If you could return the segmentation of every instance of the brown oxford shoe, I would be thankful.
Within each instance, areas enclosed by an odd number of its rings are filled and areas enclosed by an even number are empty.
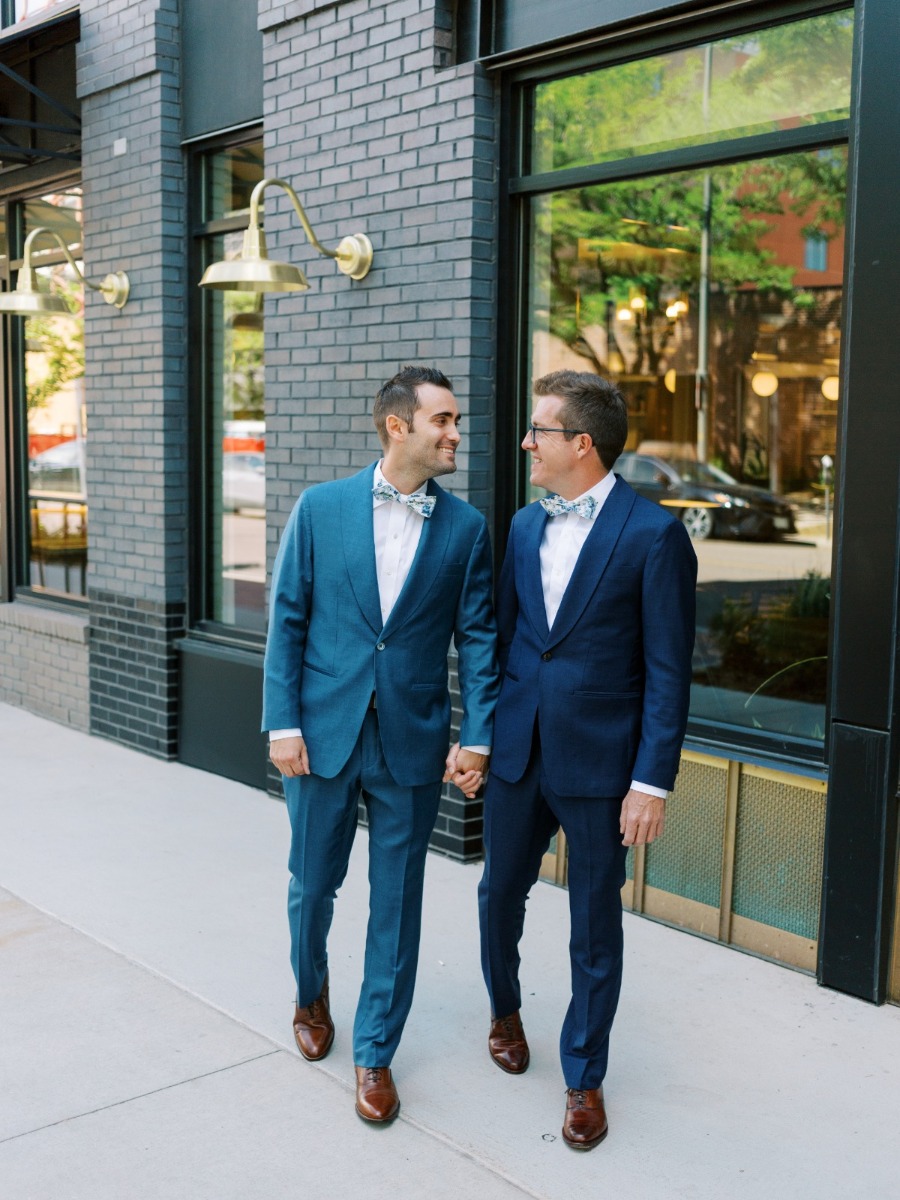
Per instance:
[[[530,1061],[530,1055],[519,1011],[508,1016],[492,1020],[488,1040],[489,1053],[496,1064],[507,1073],[520,1074],[526,1070]]]
[[[303,1007],[295,1006],[293,1025],[295,1041],[302,1056],[309,1061],[316,1061],[325,1057],[331,1048],[334,1038],[334,1028],[329,1009],[329,990],[328,975],[326,974],[320,996],[309,1005]]]
[[[602,1087],[598,1089],[568,1089],[565,1118],[562,1130],[563,1139],[571,1148],[579,1150],[591,1150],[605,1138],[608,1132],[608,1124],[605,1109]]]
[[[387,1123],[393,1121],[399,1112],[400,1102],[396,1087],[389,1067],[376,1068],[355,1066],[356,1078],[356,1112],[362,1119],[375,1123]]]

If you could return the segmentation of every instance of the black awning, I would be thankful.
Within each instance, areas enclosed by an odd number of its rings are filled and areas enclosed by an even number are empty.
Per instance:
[[[75,94],[75,50],[79,32],[79,15],[70,11],[39,23],[6,30],[0,38],[0,163],[3,168],[32,165],[37,162],[57,159],[79,162],[81,155],[81,136],[80,105]]]

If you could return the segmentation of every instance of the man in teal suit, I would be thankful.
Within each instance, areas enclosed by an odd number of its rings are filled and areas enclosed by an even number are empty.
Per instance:
[[[292,830],[288,907],[292,963],[297,984],[294,1030],[299,1052],[312,1061],[327,1055],[335,1034],[329,1010],[326,942],[336,893],[346,874],[361,796],[368,812],[370,903],[363,981],[353,1033],[358,1115],[373,1122],[392,1121],[400,1106],[390,1067],[412,1000],[417,962],[426,849],[436,818],[449,738],[448,648],[452,637],[457,651],[463,718],[453,783],[473,795],[486,770],[498,684],[491,593],[491,558],[486,522],[475,509],[437,486],[434,477],[455,471],[460,414],[447,377],[431,367],[405,367],[378,392],[373,417],[384,451],[384,459],[349,478],[311,487],[302,494],[287,523],[274,567],[265,668],[263,729],[270,732],[270,757],[282,774]]]

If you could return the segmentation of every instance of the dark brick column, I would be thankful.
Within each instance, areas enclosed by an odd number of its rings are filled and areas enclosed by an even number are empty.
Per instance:
[[[294,182],[320,241],[331,247],[345,234],[363,229],[374,243],[374,268],[363,282],[351,282],[310,248],[286,198],[267,194],[266,227],[271,257],[303,264],[312,290],[299,296],[266,301],[266,395],[270,557],[296,497],[307,484],[351,473],[379,456],[370,414],[375,389],[404,362],[422,361],[440,366],[452,379],[463,414],[464,445],[458,473],[441,481],[492,517],[496,182],[495,100],[493,88],[477,65],[448,66],[451,41],[446,0],[260,0],[260,25],[264,32],[266,172]],[[443,801],[433,845],[451,855],[468,858],[480,855],[480,802],[465,802],[458,794]]]
[[[131,277],[132,297],[121,312],[109,306],[96,294],[88,293],[85,312],[86,390],[89,398],[88,474],[91,484],[89,576],[91,731],[168,758],[176,752],[177,685],[173,642],[184,628],[187,562],[186,527],[185,265],[184,168],[180,143],[178,0],[82,0],[78,79],[84,125],[83,160],[86,271],[92,278],[120,268]]]

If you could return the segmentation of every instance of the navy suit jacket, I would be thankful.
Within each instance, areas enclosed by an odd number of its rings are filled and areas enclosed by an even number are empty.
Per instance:
[[[414,787],[441,779],[449,741],[450,706],[447,657],[451,636],[456,644],[463,713],[461,740],[464,745],[492,744],[492,719],[498,688],[490,545],[485,520],[475,509],[429,480],[428,491],[438,497],[433,513],[425,522],[410,573],[386,623],[382,623],[374,547],[372,490],[374,465],[349,478],[314,486],[303,492],[286,525],[273,572],[264,683],[263,730],[300,727],[306,742],[312,773],[329,779],[337,775],[351,756],[373,692],[377,695],[380,734],[388,768],[397,784]]]
[[[522,777],[530,755],[535,721],[539,728],[542,762],[551,789],[562,796],[623,797],[633,779],[669,790],[674,785],[688,713],[695,620],[696,555],[683,525],[663,508],[637,495],[619,476],[586,539],[552,627],[548,628],[542,587],[539,551],[547,516],[538,502],[519,511],[513,520],[498,587],[497,610],[502,688],[496,711],[492,772],[512,784]]]

